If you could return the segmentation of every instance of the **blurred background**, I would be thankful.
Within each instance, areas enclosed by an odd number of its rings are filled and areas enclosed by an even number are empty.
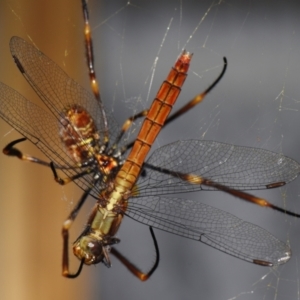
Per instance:
[[[226,75],[203,103],[165,129],[155,144],[155,148],[180,139],[204,139],[262,148],[282,153],[300,161],[299,146],[300,45],[298,7],[293,1],[194,1],[190,0],[170,1],[89,1],[90,16],[95,47],[96,69],[101,88],[101,95],[108,111],[113,112],[120,125],[131,115],[149,106],[156,92],[183,47],[194,54],[191,69],[177,105],[183,104],[208,86],[218,75],[222,68],[224,55],[229,61]],[[61,277],[61,262],[62,250],[61,225],[82,193],[74,184],[62,187],[55,183],[49,169],[0,155],[0,236],[1,242],[0,299],[225,299],[265,299],[299,299],[299,263],[300,253],[299,236],[300,220],[243,202],[220,192],[204,192],[185,195],[226,211],[266,229],[291,246],[294,255],[286,265],[276,268],[266,268],[244,262],[199,243],[156,230],[161,255],[160,265],[149,281],[142,283],[134,277],[117,261],[112,257],[113,268],[108,269],[103,265],[85,267],[80,277],[74,280]],[[56,0],[45,2],[34,0],[9,0],[0,2],[0,81],[10,86],[35,103],[40,101],[13,63],[8,46],[11,36],[17,35],[33,43],[84,87],[89,88],[83,41],[83,23],[80,1]],[[155,254],[148,228],[125,218],[118,235],[121,240],[118,249],[145,270],[150,269]],[[279,189],[254,192],[275,204],[300,213],[298,178],[292,183]],[[71,230],[71,242],[81,233],[94,200],[89,199]],[[0,119],[0,148],[21,136]],[[19,145],[23,152],[44,158],[42,154],[28,142]],[[71,267],[75,271],[79,264],[72,256]]]

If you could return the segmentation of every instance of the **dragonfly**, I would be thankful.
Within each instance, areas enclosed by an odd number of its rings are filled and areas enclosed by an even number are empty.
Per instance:
[[[11,37],[10,48],[13,59],[19,70],[49,110],[43,109],[25,98],[12,88],[0,82],[0,116],[24,137],[7,144],[3,151],[6,155],[50,167],[56,182],[63,185],[73,181],[83,190],[83,194],[63,224],[62,232],[63,240],[62,275],[71,279],[79,276],[84,265],[90,265],[102,262],[107,267],[111,266],[110,253],[120,260],[130,272],[142,281],[147,280],[158,267],[160,257],[158,245],[153,228],[198,241],[228,254],[251,263],[271,267],[285,263],[292,257],[289,246],[261,227],[242,220],[231,214],[195,200],[184,199],[176,194],[206,190],[218,190],[263,207],[268,207],[288,215],[299,218],[299,214],[274,205],[268,201],[244,191],[281,187],[294,179],[299,175],[300,167],[298,162],[281,154],[258,148],[245,147],[206,140],[180,140],[158,148],[148,157],[151,147],[162,128],[198,105],[216,85],[224,75],[227,65],[225,57],[223,68],[217,79],[204,91],[174,113],[170,114],[187,76],[188,69],[193,55],[183,50],[158,91],[150,108],[128,118],[120,129],[112,114],[107,111],[101,99],[95,72],[91,32],[86,1],[82,0],[86,51],[92,94],[72,79],[55,63],[33,45],[18,37]],[[156,259],[151,269],[147,272],[142,271],[117,250],[116,245],[121,241],[115,236],[125,216],[149,226],[156,253]],[[73,244],[73,253],[80,261],[77,272],[69,271],[69,231],[81,208],[90,195],[96,201],[83,231]],[[23,153],[15,146],[28,139],[49,158],[49,162]],[[136,119],[144,117],[138,136],[130,143],[124,138],[124,134]],[[59,176],[58,171],[64,173],[64,178]]]

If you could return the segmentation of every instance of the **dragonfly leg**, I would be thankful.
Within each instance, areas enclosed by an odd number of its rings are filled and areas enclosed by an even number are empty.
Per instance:
[[[50,162],[50,166],[54,176],[54,180],[61,185],[64,185],[77,179],[86,175],[90,173],[90,170],[86,170],[71,177],[62,178],[58,176],[56,169],[57,169],[53,162]],[[59,167],[58,169],[60,169]]]
[[[261,198],[247,192],[229,187],[214,181],[196,174],[187,174],[158,167],[145,163],[144,165],[149,168],[154,170],[158,170],[160,172],[174,176],[175,178],[179,178],[191,184],[198,185],[207,186],[226,193],[245,201],[258,205],[262,207],[268,207],[274,210],[276,210],[282,213],[293,216],[300,219],[300,214],[288,210],[275,205],[263,198]],[[267,188],[274,188],[279,187],[285,185],[284,181],[273,183],[268,185]]]
[[[111,253],[123,263],[131,273],[142,281],[147,281],[157,268],[158,266],[160,257],[159,252],[158,244],[152,227],[149,227],[151,235],[153,240],[156,253],[156,257],[155,262],[150,270],[146,273],[143,272],[126,258],[118,251],[113,247],[111,249]]]
[[[102,119],[103,120],[104,136],[104,142],[107,146],[109,142],[108,123],[106,115],[101,99],[100,94],[100,90],[98,82],[96,78],[96,75],[94,67],[94,62],[93,45],[92,41],[91,30],[89,22],[89,14],[88,10],[87,1],[86,0],[82,0],[82,9],[84,21],[84,31],[85,43],[87,63],[92,91],[100,107]]]
[[[90,190],[86,190],[88,191],[85,191],[81,198],[66,220],[64,221],[62,229],[63,243],[63,248],[62,269],[62,275],[68,278],[75,278],[80,275],[84,263],[84,259],[82,259],[78,269],[76,273],[70,273],[69,268],[69,230],[75,219],[82,206],[87,198],[90,192]]]
[[[6,155],[10,156],[14,156],[20,159],[21,160],[35,163],[46,166],[50,167],[50,163],[44,161],[38,158],[25,154],[24,154],[18,149],[14,147],[15,145],[19,143],[27,140],[27,138],[21,138],[11,142],[7,145],[5,147],[2,152]]]
[[[21,160],[36,163],[45,166],[50,167],[53,173],[55,181],[59,183],[60,185],[64,185],[81,177],[91,172],[88,170],[85,171],[75,175],[69,178],[63,178],[65,179],[60,178],[57,174],[56,169],[63,169],[66,167],[55,166],[53,162],[46,162],[38,158],[25,154],[24,154],[18,149],[14,147],[15,145],[19,143],[27,140],[27,138],[21,138],[11,142],[3,149],[3,153],[6,155],[16,157],[20,159]]]
[[[123,136],[125,132],[129,129],[133,122],[138,119],[146,116],[147,115],[149,110],[147,109],[144,110],[130,117],[124,122],[121,130],[114,144],[117,145]],[[125,147],[124,152],[130,147]]]

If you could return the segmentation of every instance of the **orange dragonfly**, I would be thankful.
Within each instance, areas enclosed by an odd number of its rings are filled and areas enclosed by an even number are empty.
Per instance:
[[[147,155],[161,128],[198,104],[223,76],[228,62],[224,58],[224,67],[220,75],[210,87],[194,98],[171,116],[168,116],[179,94],[186,77],[192,55],[183,51],[160,88],[150,108],[128,119],[118,133],[117,124],[112,115],[106,113],[101,100],[93,66],[92,45],[86,4],[83,0],[83,6],[88,64],[94,96],[84,89],[43,53],[19,37],[13,37],[10,42],[10,49],[14,60],[20,71],[50,111],[46,111],[26,99],[12,88],[0,83],[0,116],[25,137],[8,144],[3,150],[5,154],[24,160],[51,167],[55,180],[62,185],[74,181],[84,192],[77,204],[63,224],[63,275],[72,279],[79,275],[84,264],[89,265],[101,262],[110,267],[110,253],[117,257],[135,276],[144,281],[148,279],[158,266],[159,258],[159,251],[153,228],[160,229],[181,236],[198,241],[243,260],[265,266],[272,266],[286,263],[292,255],[289,246],[262,228],[242,220],[228,213],[197,201],[170,196],[174,194],[205,190],[219,190],[261,206],[265,206],[296,217],[300,215],[276,206],[265,200],[245,192],[243,190],[274,188],[284,185],[297,177],[300,170],[299,163],[281,154],[261,149],[237,146],[213,141],[191,140],[181,140],[159,148],[146,160]],[[120,242],[116,235],[124,215],[149,226],[156,252],[156,260],[150,271],[144,273],[112,246]],[[73,245],[73,251],[80,261],[79,269],[73,274],[69,269],[69,230],[83,204],[89,195],[97,200],[84,230]],[[50,163],[22,153],[14,145],[29,139],[49,158]],[[145,116],[138,137],[127,145],[123,135],[135,119]],[[57,170],[61,170],[67,177],[63,178],[58,176]]]

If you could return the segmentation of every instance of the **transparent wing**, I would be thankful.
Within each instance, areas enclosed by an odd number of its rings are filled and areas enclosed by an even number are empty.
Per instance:
[[[12,56],[20,62],[21,66],[17,65],[25,78],[54,115],[58,119],[67,106],[74,104],[80,105],[86,109],[91,115],[95,122],[101,138],[103,137],[104,128],[102,112],[99,105],[94,96],[87,91],[71,78],[55,63],[40,51],[33,45],[18,37],[15,36],[10,39],[10,48]],[[116,122],[110,114],[108,122],[110,128],[116,128]],[[109,134],[113,134],[112,129]]]
[[[244,147],[211,141],[191,140],[185,140],[172,143],[155,150],[147,161],[145,166],[146,176],[141,178],[138,182],[138,189],[142,195],[157,195],[195,191],[213,188],[193,184],[173,175],[159,171],[159,168],[187,174],[192,174],[200,176],[231,188],[242,190],[265,189],[278,182],[287,183],[295,179],[298,175],[300,171],[300,166],[298,162],[281,154],[258,148]],[[155,166],[157,170],[146,167],[150,165]]]
[[[11,53],[19,69],[23,75],[52,113],[51,114],[32,103],[15,91],[2,83],[0,85],[0,116],[13,127],[32,142],[52,161],[63,170],[68,177],[84,172],[87,169],[83,167],[76,167],[76,163],[70,156],[60,138],[59,133],[60,128],[59,123],[62,115],[68,106],[76,104],[85,108],[92,117],[96,125],[101,140],[104,129],[103,118],[99,104],[93,96],[72,79],[59,67],[39,50],[19,37],[12,37],[10,44]],[[93,172],[74,180],[84,190],[90,189],[93,181]],[[112,115],[108,115],[109,129],[110,134],[113,139],[117,136],[119,128]],[[99,191],[105,185],[100,179],[98,186],[93,188],[91,192],[91,196],[98,197]],[[80,139],[77,135],[76,140]]]
[[[54,162],[56,166],[60,166],[64,167],[62,170],[69,178],[85,170],[82,166],[81,168],[75,167],[74,161],[70,158],[69,154],[62,143],[59,136],[59,121],[51,114],[29,101],[13,89],[0,82],[0,116],[9,124],[39,148],[50,160]],[[85,190],[88,189],[93,181],[93,174],[89,174],[79,178],[75,181],[78,186]],[[96,195],[97,191],[91,192]]]
[[[228,213],[196,201],[177,198],[155,196],[147,197],[135,197],[131,198],[126,213],[130,218],[147,225],[168,232],[204,243],[214,248],[243,260],[263,265],[277,265],[285,262],[290,258],[291,254],[290,248],[267,231],[260,227],[242,220]]]

